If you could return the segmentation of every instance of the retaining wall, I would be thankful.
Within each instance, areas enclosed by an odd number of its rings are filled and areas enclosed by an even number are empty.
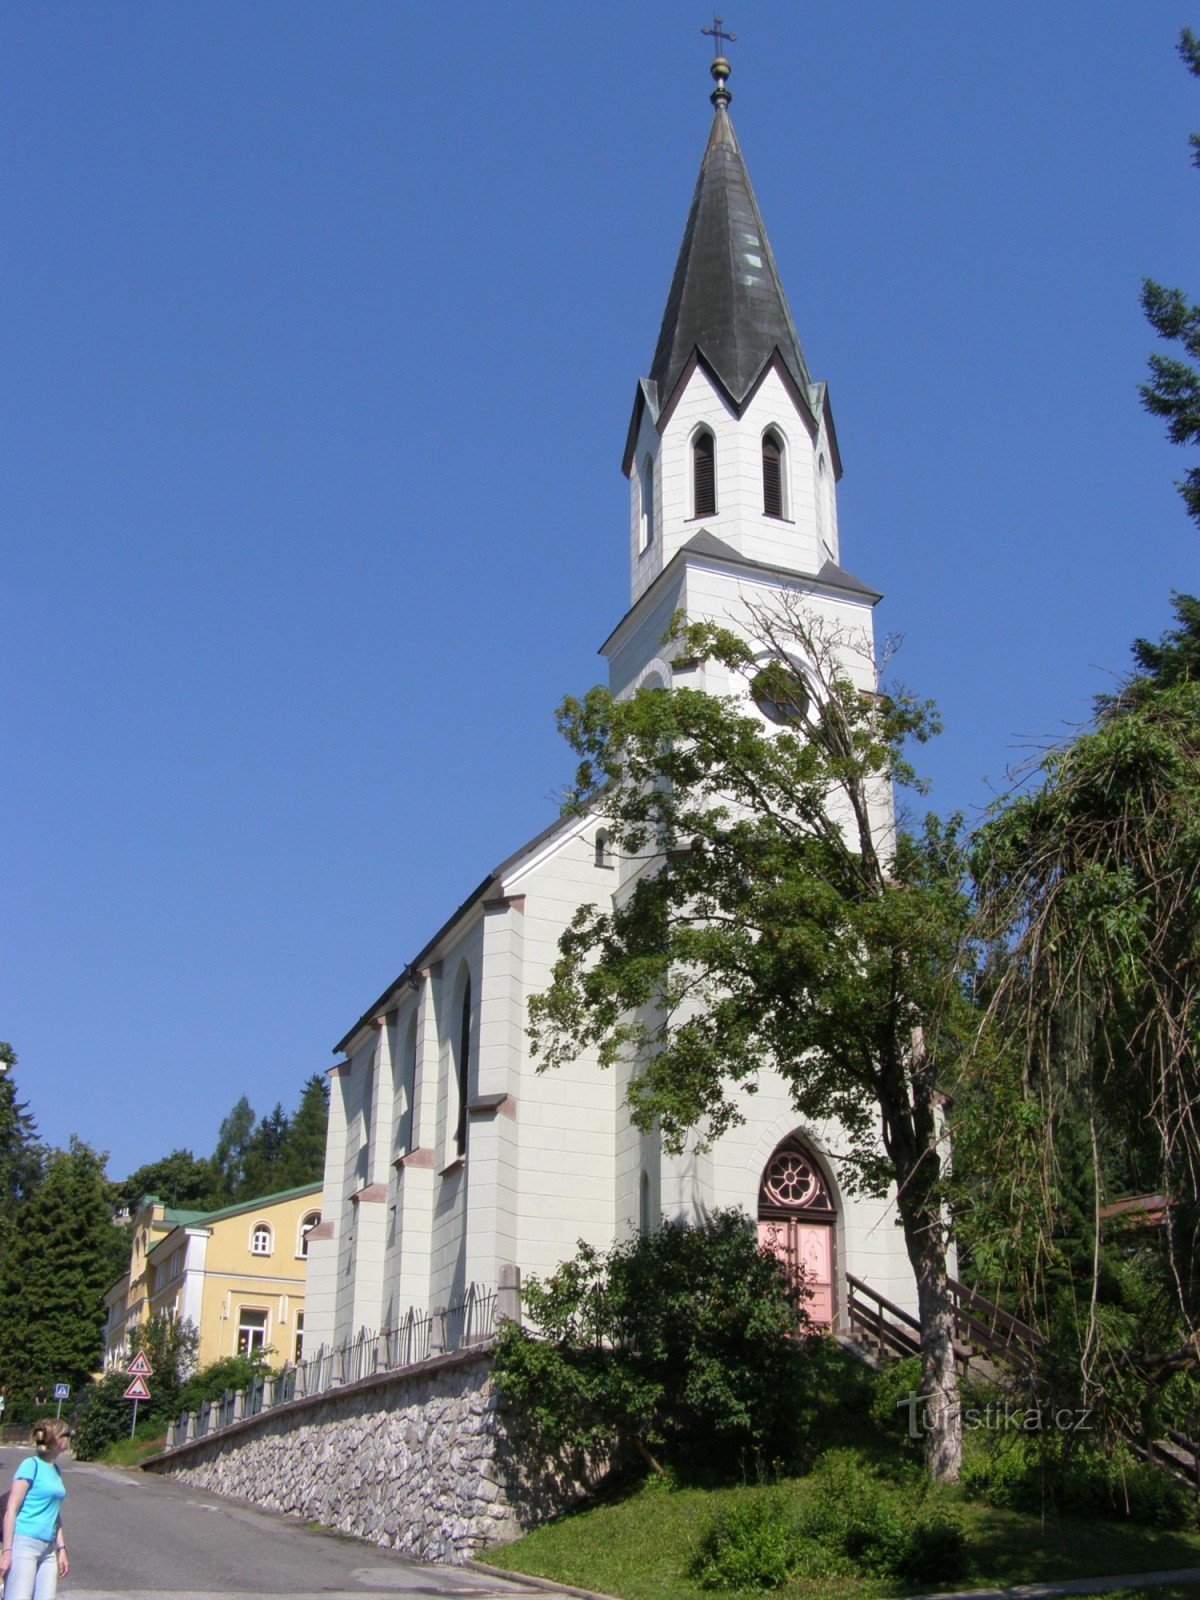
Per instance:
[[[423,1560],[460,1562],[559,1513],[580,1496],[582,1488],[541,1469],[530,1471],[517,1422],[491,1385],[491,1347],[448,1355],[288,1403],[234,1424],[217,1435],[183,1443],[145,1462],[147,1469],[172,1474],[187,1483],[267,1509],[293,1513]]]

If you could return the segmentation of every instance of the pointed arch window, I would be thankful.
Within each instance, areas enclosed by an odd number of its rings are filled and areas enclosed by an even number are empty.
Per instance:
[[[784,480],[784,449],[782,440],[775,430],[771,429],[764,434],[762,444],[763,509],[766,516],[780,518],[785,517]]]
[[[614,866],[610,841],[610,835],[607,829],[601,828],[596,832],[594,844],[594,865],[599,868],[610,869]]]
[[[640,476],[640,535],[639,552],[644,552],[653,542],[655,529],[654,524],[654,461],[648,454],[643,461]]]
[[[470,1064],[471,1030],[471,985],[469,975],[465,983],[462,997],[457,1068],[458,1111],[455,1135],[455,1149],[458,1156],[465,1155],[466,1146],[468,1091]]]
[[[712,433],[706,430],[702,430],[695,435],[692,446],[693,492],[693,513],[695,517],[716,515],[715,457],[715,442]]]

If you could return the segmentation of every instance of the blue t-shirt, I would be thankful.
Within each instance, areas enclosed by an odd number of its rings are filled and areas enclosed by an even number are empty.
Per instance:
[[[21,1478],[31,1483],[16,1517],[15,1533],[46,1541],[54,1539],[66,1488],[56,1465],[31,1456],[24,1459],[18,1466],[14,1475],[14,1483]]]

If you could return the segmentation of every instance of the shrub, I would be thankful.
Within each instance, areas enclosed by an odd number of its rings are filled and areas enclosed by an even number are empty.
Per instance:
[[[1050,1505],[1063,1514],[1113,1518],[1155,1527],[1172,1528],[1183,1526],[1190,1516],[1190,1500],[1183,1486],[1149,1463],[1137,1460],[1123,1447],[1108,1455],[1093,1449],[1069,1450],[1059,1436],[1004,1436],[965,1460],[961,1482],[965,1495],[1003,1509],[1039,1513]]]
[[[803,1509],[800,1527],[808,1540],[824,1548],[836,1566],[843,1560],[862,1575],[918,1581],[946,1581],[961,1576],[965,1562],[965,1542],[961,1526],[946,1514],[924,1511],[920,1493],[911,1490],[888,1493],[851,1455],[833,1451],[814,1476],[814,1489]]]
[[[227,1390],[235,1392],[246,1388],[259,1379],[272,1375],[273,1369],[261,1356],[239,1355],[220,1359],[199,1370],[183,1384],[178,1394],[171,1420],[186,1412],[198,1411],[203,1404],[221,1399]]]
[[[922,1369],[920,1357],[912,1356],[886,1364],[876,1375],[870,1410],[872,1418],[889,1434],[899,1434],[916,1448],[921,1448],[921,1440],[909,1440],[908,1411],[901,1403],[911,1394],[920,1394],[922,1390]]]
[[[629,1449],[657,1467],[663,1461],[692,1470],[767,1469],[794,1456],[808,1347],[820,1342],[795,1339],[804,1317],[791,1302],[779,1264],[761,1251],[741,1212],[718,1212],[700,1227],[670,1225],[601,1253],[581,1243],[577,1255],[544,1281],[528,1280],[524,1300],[536,1337],[508,1323],[499,1339],[494,1376],[503,1393],[520,1404],[540,1446],[550,1455]]]
[[[724,1590],[772,1589],[780,1587],[802,1564],[805,1543],[794,1512],[779,1495],[760,1495],[716,1516],[704,1533],[688,1571],[705,1589]]]
[[[123,1398],[130,1381],[125,1373],[109,1372],[83,1392],[74,1417],[74,1435],[72,1449],[77,1458],[84,1461],[97,1459],[111,1442],[129,1434],[133,1409],[132,1403]]]

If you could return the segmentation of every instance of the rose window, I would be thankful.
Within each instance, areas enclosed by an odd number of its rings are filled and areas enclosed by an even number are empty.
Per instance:
[[[810,1205],[821,1196],[820,1180],[810,1163],[795,1151],[785,1151],[775,1156],[768,1169],[765,1185],[769,1197],[778,1204],[793,1207],[802,1207]]]

